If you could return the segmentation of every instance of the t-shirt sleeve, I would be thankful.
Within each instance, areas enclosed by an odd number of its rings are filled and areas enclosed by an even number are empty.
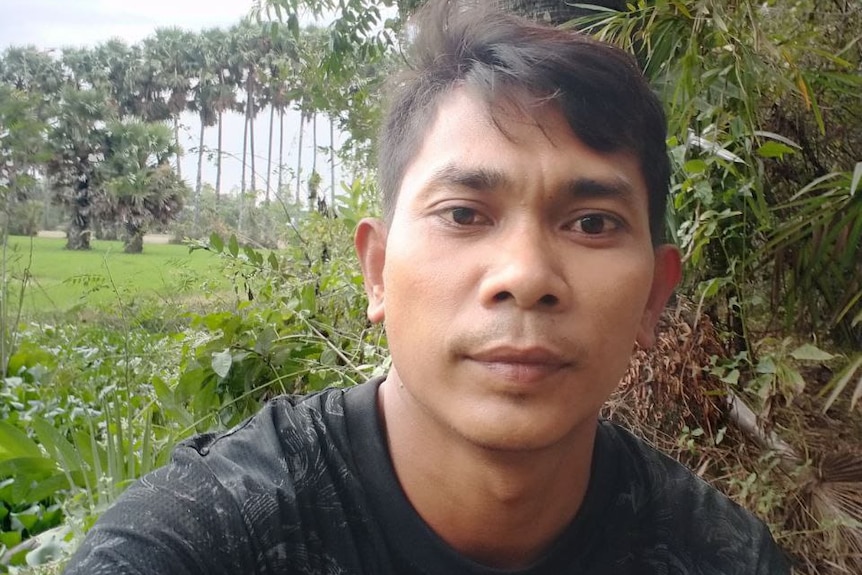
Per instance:
[[[791,571],[790,562],[787,556],[783,551],[776,543],[768,530],[764,529],[760,543],[760,548],[758,554],[759,560],[756,575],[791,575]]]
[[[192,447],[180,447],[175,452],[171,464],[148,474],[128,489],[114,505],[108,509],[90,531],[85,540],[64,571],[65,575],[162,575],[210,575],[257,572],[254,555],[242,516],[235,501],[211,472]]]

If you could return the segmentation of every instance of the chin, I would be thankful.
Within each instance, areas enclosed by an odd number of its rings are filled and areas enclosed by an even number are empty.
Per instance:
[[[460,434],[473,444],[485,450],[499,452],[531,452],[577,444],[582,441],[591,441],[594,433],[597,417],[589,417],[580,422],[572,419],[569,412],[567,420],[551,426],[552,420],[539,414],[530,415],[526,418],[520,417],[510,417],[501,414],[492,417],[492,421],[474,421],[465,426],[464,432]],[[518,419],[527,419],[521,423]]]

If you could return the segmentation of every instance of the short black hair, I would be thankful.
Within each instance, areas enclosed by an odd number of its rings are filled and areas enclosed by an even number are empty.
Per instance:
[[[557,103],[575,135],[589,147],[601,153],[628,152],[637,157],[647,187],[651,236],[654,245],[664,240],[664,222],[671,164],[666,150],[666,122],[662,106],[632,57],[617,47],[598,41],[578,31],[554,28],[504,12],[487,2],[472,0],[429,0],[407,29],[413,37],[406,50],[404,69],[390,80],[390,99],[385,113],[379,143],[378,178],[382,193],[384,217],[390,222],[404,174],[433,125],[441,99],[457,85],[467,85],[493,108],[500,102],[516,102],[527,111],[533,103],[524,99]]]

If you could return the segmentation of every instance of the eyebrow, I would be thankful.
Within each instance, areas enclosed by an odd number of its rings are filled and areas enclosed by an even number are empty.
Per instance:
[[[509,185],[510,181],[502,172],[485,168],[466,168],[450,163],[437,170],[430,179],[430,188],[454,186],[463,187],[478,191],[488,191]]]
[[[634,201],[635,192],[631,184],[626,180],[622,178],[613,178],[606,180],[599,180],[584,177],[576,179],[572,181],[566,186],[568,195],[576,199],[593,199],[604,198],[619,199],[628,202]]]
[[[442,167],[434,173],[430,179],[430,188],[457,186],[483,192],[512,187],[512,180],[502,171],[479,167],[464,167],[451,163]],[[587,177],[580,177],[572,180],[564,184],[562,189],[568,197],[576,200],[608,198],[630,202],[634,201],[635,192],[630,182],[620,177],[613,177],[606,179],[598,179]]]

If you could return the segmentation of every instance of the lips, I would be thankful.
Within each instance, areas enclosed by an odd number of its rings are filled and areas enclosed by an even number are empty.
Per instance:
[[[477,363],[497,377],[519,383],[533,383],[538,382],[572,366],[573,362],[569,360],[565,356],[550,349],[539,347],[496,347],[468,355],[469,359]]]

